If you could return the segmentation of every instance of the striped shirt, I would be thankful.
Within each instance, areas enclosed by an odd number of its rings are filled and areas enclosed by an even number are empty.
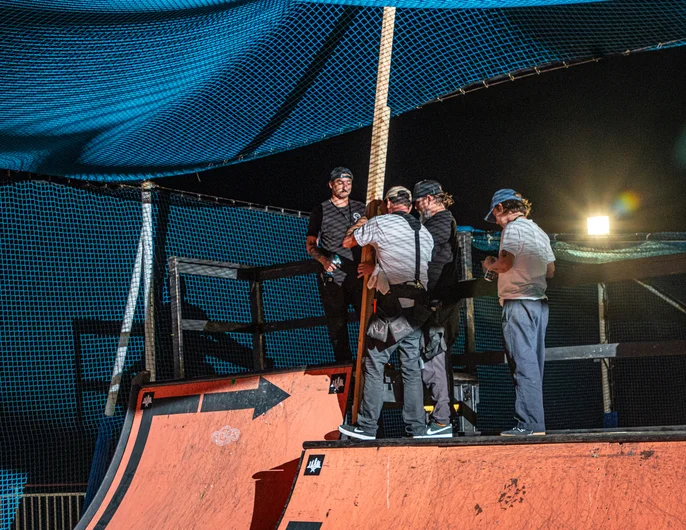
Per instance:
[[[520,299],[537,300],[547,298],[545,293],[547,286],[546,278],[547,264],[555,261],[548,236],[538,225],[531,220],[524,217],[519,217],[508,224],[503,231],[499,250],[504,250],[514,256],[514,264],[508,272],[498,274],[498,294],[501,301],[509,299]]]

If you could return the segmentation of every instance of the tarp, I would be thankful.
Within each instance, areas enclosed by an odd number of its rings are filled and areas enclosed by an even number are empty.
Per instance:
[[[372,121],[382,10],[385,5],[397,6],[389,101],[394,116],[440,97],[489,80],[513,77],[532,68],[635,50],[646,50],[683,44],[686,39],[686,4],[681,0],[613,0],[601,2],[562,0],[375,0],[321,1],[261,0],[0,0],[0,168],[97,180],[131,180],[198,171],[276,153],[369,125]]]

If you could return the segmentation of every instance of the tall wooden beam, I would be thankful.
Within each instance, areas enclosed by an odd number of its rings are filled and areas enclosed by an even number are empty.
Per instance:
[[[377,80],[373,122],[367,197],[367,216],[372,217],[378,213],[382,202],[391,111],[387,104],[390,74],[395,16],[395,7],[385,7],[383,12]],[[361,306],[360,325],[358,341],[356,369],[356,379],[352,415],[353,422],[357,422],[357,417],[363,384],[362,363],[365,352],[366,327],[372,312],[372,305],[374,293],[366,287],[368,277],[365,277]],[[367,246],[362,249],[362,261],[371,261],[373,257],[371,248]]]

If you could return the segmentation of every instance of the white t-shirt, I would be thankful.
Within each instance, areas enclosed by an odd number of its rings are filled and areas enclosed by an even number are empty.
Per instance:
[[[415,280],[415,233],[408,223],[402,216],[394,214],[385,214],[371,219],[364,225],[356,230],[353,235],[360,246],[371,245],[376,249],[378,263],[377,268],[384,272],[390,285],[401,284]],[[419,233],[420,245],[420,280],[425,289],[428,283],[428,263],[431,259],[434,242],[432,237],[426,227],[422,226]]]
[[[500,251],[505,250],[514,256],[514,264],[508,272],[499,274],[498,281],[498,293],[500,300],[515,299],[522,299],[535,300],[547,298],[545,294],[547,286],[546,278],[547,264],[555,261],[548,236],[536,223],[524,217],[519,217],[506,226],[501,236]]]

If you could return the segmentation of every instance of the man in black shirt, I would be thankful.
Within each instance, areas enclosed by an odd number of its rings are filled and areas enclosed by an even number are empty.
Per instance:
[[[352,358],[347,330],[348,316],[348,308],[351,304],[359,315],[362,291],[362,280],[357,278],[358,274],[357,269],[361,257],[359,248],[343,248],[342,242],[349,227],[353,225],[365,215],[365,204],[349,198],[352,188],[353,174],[348,168],[338,167],[332,170],[329,181],[331,197],[315,207],[311,214],[307,233],[306,246],[308,254],[321,263],[323,269],[319,276],[318,283],[320,295],[325,314],[329,319],[327,324],[336,362],[350,362]]]
[[[430,232],[434,240],[432,256],[428,266],[428,291],[435,311],[436,323],[444,329],[444,335],[447,351],[428,359],[423,359],[424,366],[422,372],[423,382],[430,392],[435,405],[429,429],[430,434],[441,433],[452,429],[450,421],[451,412],[452,364],[449,360],[451,348],[459,333],[459,303],[440,303],[441,292],[454,278],[446,278],[450,275],[454,276],[459,273],[456,222],[451,212],[446,208],[453,204],[452,196],[445,192],[437,181],[424,180],[417,183],[414,188],[415,206],[420,215],[420,219],[425,228]]]

